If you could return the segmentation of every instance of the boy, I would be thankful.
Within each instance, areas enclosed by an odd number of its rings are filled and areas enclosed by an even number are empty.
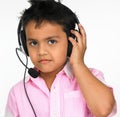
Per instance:
[[[59,2],[55,2],[54,0],[30,0],[31,6],[25,10],[21,18],[20,25],[21,32],[20,33],[21,37],[21,41],[24,49],[25,54],[30,57],[31,60],[34,65],[35,70],[39,71],[39,75],[36,79],[31,76],[28,76],[23,86],[22,80],[12,88],[9,94],[8,101],[6,108],[6,117],[68,117],[105,117],[110,116],[114,113],[115,101],[111,88],[102,83],[103,78],[103,74],[99,71],[95,69],[89,69],[84,62],[84,56],[86,49],[86,35],[85,31],[83,27],[79,22],[75,14],[68,8]],[[77,23],[78,25],[79,31],[74,30]]]

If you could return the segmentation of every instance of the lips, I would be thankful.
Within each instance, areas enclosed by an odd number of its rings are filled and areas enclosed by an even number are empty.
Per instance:
[[[38,62],[44,64],[51,62],[50,61],[52,60],[46,59],[42,59]]]

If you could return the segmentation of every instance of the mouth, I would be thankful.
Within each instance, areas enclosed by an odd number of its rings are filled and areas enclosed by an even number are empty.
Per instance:
[[[52,61],[48,59],[41,59],[39,62],[39,63],[46,64]]]

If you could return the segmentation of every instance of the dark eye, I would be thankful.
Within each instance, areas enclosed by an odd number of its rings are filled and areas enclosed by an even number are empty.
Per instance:
[[[38,43],[38,42],[33,40],[33,41],[30,42],[30,45],[33,46],[37,45]]]
[[[48,42],[50,45],[55,44],[56,44],[56,40],[49,40]]]

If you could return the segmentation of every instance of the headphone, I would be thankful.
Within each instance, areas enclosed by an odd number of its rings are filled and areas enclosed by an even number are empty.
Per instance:
[[[17,32],[18,38],[18,43],[21,51],[27,55],[28,56],[29,56],[28,49],[27,51],[26,39],[25,30],[23,28],[22,24],[22,20],[20,20],[18,26]],[[68,47],[67,56],[70,57],[72,50],[72,45],[70,41],[68,41]],[[77,24],[79,24],[79,21],[75,13],[75,29],[73,29],[78,31],[79,33],[80,31],[78,27]],[[70,33],[70,36],[74,38],[72,39],[76,39],[76,38],[73,34]]]
[[[17,33],[18,37],[18,41],[19,47],[22,52],[28,56],[29,56],[26,43],[26,37],[25,32],[22,25],[22,20],[20,19],[18,26]]]

